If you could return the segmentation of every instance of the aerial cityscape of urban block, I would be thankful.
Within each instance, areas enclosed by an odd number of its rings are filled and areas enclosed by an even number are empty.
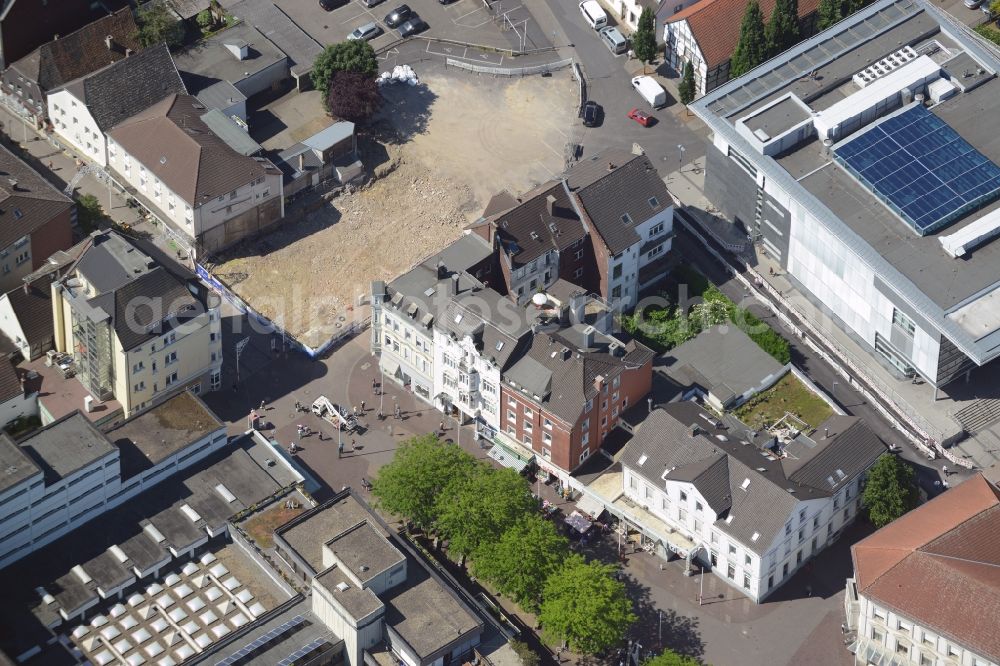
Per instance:
[[[0,666],[1000,666],[1000,0],[407,0],[0,0]]]

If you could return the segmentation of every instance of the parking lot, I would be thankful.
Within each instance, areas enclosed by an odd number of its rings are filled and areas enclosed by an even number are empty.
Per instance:
[[[421,33],[421,37],[445,39],[472,45],[478,45],[501,49],[528,50],[543,48],[551,45],[545,34],[519,0],[502,0],[494,3],[492,9],[481,0],[456,0],[444,5],[436,0],[410,0],[406,4],[428,24],[428,29]],[[274,0],[276,5],[304,30],[321,44],[326,45],[344,40],[355,28],[374,21],[383,32],[370,41],[375,50],[386,49],[400,40],[397,30],[389,27],[384,19],[400,4],[399,0],[384,0],[370,9],[358,0],[352,0],[346,5],[330,11],[324,10],[316,0]],[[443,45],[421,39],[415,50],[422,48],[429,54],[499,65],[503,58],[502,54],[466,53],[462,46],[453,44]]]

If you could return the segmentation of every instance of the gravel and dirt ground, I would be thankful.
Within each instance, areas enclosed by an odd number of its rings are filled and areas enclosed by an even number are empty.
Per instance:
[[[489,197],[503,189],[518,193],[563,171],[567,132],[575,121],[576,88],[569,70],[551,76],[507,80],[457,73],[423,75],[418,86],[399,84],[384,89],[386,100],[375,140],[359,138],[364,164],[377,177],[363,189],[339,196],[265,238],[233,252],[213,270],[246,301],[311,347],[319,346],[352,318],[352,307],[374,279],[390,280],[458,236],[463,227],[478,218]],[[295,110],[296,117],[304,119],[301,108]]]

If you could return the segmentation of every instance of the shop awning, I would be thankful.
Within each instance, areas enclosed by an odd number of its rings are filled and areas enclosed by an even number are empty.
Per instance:
[[[569,516],[565,518],[565,522],[581,534],[585,533],[590,529],[592,525],[591,521],[577,511],[573,511]]]
[[[530,461],[529,459],[525,459],[501,444],[497,443],[489,450],[488,455],[502,465],[520,472],[527,466]]]
[[[592,496],[585,494],[576,504],[577,509],[582,513],[596,520],[605,512],[605,505],[598,499]]]
[[[392,359],[387,359],[383,357],[382,362],[382,370],[384,374],[392,376],[396,376],[399,372],[400,367],[398,362]]]

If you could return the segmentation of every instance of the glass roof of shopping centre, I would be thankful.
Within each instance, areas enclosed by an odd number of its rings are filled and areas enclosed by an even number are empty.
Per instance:
[[[917,103],[834,147],[836,160],[922,236],[943,228],[972,210],[980,208],[1000,197],[1000,168],[958,135],[952,127]]]

